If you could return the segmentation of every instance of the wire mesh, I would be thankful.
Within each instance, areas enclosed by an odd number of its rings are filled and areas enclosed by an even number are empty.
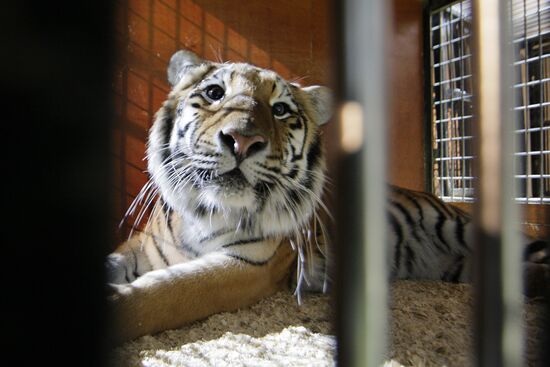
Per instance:
[[[471,38],[472,22],[471,0],[460,0],[431,12],[430,17],[431,80],[432,98],[432,185],[435,194],[447,201],[474,201],[475,177],[473,173],[474,145],[472,118]],[[516,183],[518,188],[517,201],[527,203],[550,203],[550,2],[543,0],[512,0],[512,20],[514,56],[515,131],[517,138],[517,146],[514,154]]]

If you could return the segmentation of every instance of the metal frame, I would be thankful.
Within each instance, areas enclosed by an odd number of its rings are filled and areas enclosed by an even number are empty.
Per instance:
[[[473,157],[467,153],[466,148],[471,145],[465,142],[472,139],[466,132],[466,124],[472,117],[466,114],[466,99],[470,97],[461,93],[459,98],[451,94],[448,99],[442,95],[444,85],[453,82],[459,82],[462,93],[468,89],[464,85],[472,76],[466,74],[467,63],[471,58],[471,54],[464,50],[465,40],[471,38],[470,34],[464,35],[463,1],[454,1],[428,3],[424,10],[424,24],[426,31],[424,35],[425,46],[424,63],[426,78],[425,100],[431,102],[426,104],[425,124],[426,128],[427,142],[425,149],[426,163],[430,166],[426,173],[427,189],[431,192],[439,191],[440,196],[453,201],[472,201],[469,191],[472,186],[473,178],[470,171],[472,165]],[[449,40],[439,40],[437,52],[448,52],[448,47],[455,47],[457,41],[460,46],[459,56],[444,62],[434,63],[432,48],[433,29],[432,24],[433,14],[450,6],[456,2],[460,4],[460,13],[455,20],[449,19],[450,24],[460,24],[459,38],[452,38],[453,35],[446,22],[436,27],[444,32]],[[460,63],[460,76],[452,79],[443,81],[443,66],[448,65],[454,70],[454,63]],[[433,92],[436,84],[432,85],[432,71],[439,67],[439,79],[441,83],[436,87],[439,91],[439,99],[434,102]],[[437,123],[439,133],[437,140],[433,134],[433,106],[439,107],[439,119]],[[445,105],[450,101],[450,116],[446,117]],[[434,165],[438,161],[438,177],[434,178]],[[434,148],[439,150],[439,155],[434,157]],[[455,118],[455,111],[460,111],[460,116]],[[438,186],[433,186],[436,179]],[[435,139],[437,146],[433,147]]]
[[[523,112],[525,123],[523,130],[520,125],[516,126],[516,136],[526,143],[525,149],[518,147],[513,153],[518,171],[515,177],[522,190],[516,194],[516,201],[528,204],[549,204],[548,190],[550,183],[550,173],[548,165],[550,154],[548,150],[548,136],[550,132],[550,125],[545,127],[544,120],[550,105],[547,91],[550,79],[543,76],[544,69],[542,65],[550,56],[547,52],[544,56],[541,49],[548,31],[543,27],[542,20],[547,18],[550,7],[539,0],[515,0],[509,2],[513,8],[510,12],[510,19],[514,26],[513,45],[516,47],[525,41],[525,52],[523,56],[514,55],[514,68],[523,67],[522,82],[513,84],[515,93],[523,92],[523,98],[513,109],[519,113]],[[467,195],[465,187],[471,187],[469,168],[471,159],[463,153],[473,145],[462,140],[461,146],[452,145],[445,149],[449,142],[438,140],[437,147],[442,155],[435,157],[433,148],[429,143],[425,147],[426,163],[432,167],[426,172],[426,187],[432,192],[438,192],[444,199],[452,201],[474,201]],[[430,59],[432,55],[431,42],[432,32],[427,31],[424,38],[425,46],[424,65],[426,77],[425,101],[432,101],[432,92],[435,87],[429,82],[433,64]],[[431,13],[440,11],[458,1],[429,1],[425,7],[425,29],[430,29]],[[426,128],[427,142],[433,142],[434,138],[431,127],[432,108],[430,103],[426,103]],[[528,61],[530,69],[539,64],[536,68],[537,80],[529,82],[524,81],[532,74],[526,75],[526,68]],[[445,163],[451,160],[459,160],[458,172],[460,176],[453,177],[456,166]],[[441,130],[439,140],[458,127],[453,123],[450,129]],[[529,125],[534,110],[541,122],[534,126]],[[540,100],[530,101],[531,87],[540,95]],[[537,56],[526,55],[531,46],[540,48]],[[456,139],[460,140],[464,135],[465,125],[461,123]],[[462,74],[466,72],[463,68],[464,64],[464,57],[472,58],[461,51],[465,56],[454,60],[461,63]],[[453,188],[456,182],[463,183],[458,188],[462,193],[457,196]],[[438,177],[434,178],[435,161],[438,161]],[[437,125],[442,128],[449,123],[446,118]],[[532,166],[533,157],[538,160],[538,166]],[[527,30],[537,33],[528,37]],[[533,133],[540,134],[538,138],[530,137]],[[443,108],[443,103],[436,102],[440,109]],[[439,185],[435,186],[432,180],[436,180]],[[540,147],[531,146],[533,142]],[[455,79],[462,80],[464,75]],[[445,97],[439,95],[439,101]],[[442,109],[439,114],[445,114]],[[461,151],[454,151],[455,147]],[[531,40],[528,46],[527,39]],[[514,37],[518,31],[518,37]]]
[[[342,173],[339,177],[339,202],[342,207],[339,218],[339,242],[346,244],[345,254],[339,254],[340,281],[338,285],[345,289],[339,291],[339,364],[355,366],[380,366],[386,357],[387,309],[386,232],[380,229],[386,227],[386,217],[379,214],[385,212],[386,201],[386,144],[387,108],[389,101],[387,89],[388,81],[386,66],[386,38],[390,31],[388,2],[381,0],[347,0],[334,5],[339,9],[335,12],[341,15],[337,32],[340,37],[336,44],[342,45],[340,52],[344,61],[339,72],[342,83],[339,87],[341,100],[340,111],[340,122],[343,129],[355,125],[354,121],[362,122],[362,144],[357,145],[354,152],[346,148],[347,154],[340,160]],[[354,213],[351,218],[348,209]]]

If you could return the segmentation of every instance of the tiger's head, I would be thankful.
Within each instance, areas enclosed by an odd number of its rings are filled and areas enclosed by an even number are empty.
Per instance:
[[[232,219],[245,220],[264,235],[287,235],[305,227],[321,201],[325,166],[321,147],[319,126],[327,122],[331,113],[331,94],[327,88],[319,86],[302,87],[286,81],[274,72],[243,63],[217,63],[203,60],[189,51],[178,51],[171,59],[168,69],[168,77],[172,90],[156,117],[148,142],[148,169],[164,201],[177,211],[197,217],[220,213],[226,221]]]

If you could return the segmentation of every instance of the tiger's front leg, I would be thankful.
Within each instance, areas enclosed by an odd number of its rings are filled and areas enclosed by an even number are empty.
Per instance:
[[[235,310],[250,305],[288,285],[288,277],[291,273],[290,268],[297,257],[287,240],[282,242],[273,256],[264,265],[255,265],[220,252],[213,252],[191,261],[179,264],[163,269],[148,272],[129,284],[113,285],[114,294],[109,297],[110,304],[114,313],[116,326],[113,336],[116,344],[145,335],[179,327],[187,323],[201,319],[216,313]]]

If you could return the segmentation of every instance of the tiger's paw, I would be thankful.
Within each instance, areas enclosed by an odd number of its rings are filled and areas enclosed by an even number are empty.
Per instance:
[[[107,282],[113,284],[120,284],[131,283],[136,277],[132,271],[130,271],[131,264],[127,261],[127,257],[121,254],[117,253],[113,253],[108,256],[105,263],[106,270]]]
[[[105,283],[105,294],[106,296],[111,302],[118,297],[119,294],[121,294],[122,285],[118,284],[111,283],[107,283],[106,285]]]

